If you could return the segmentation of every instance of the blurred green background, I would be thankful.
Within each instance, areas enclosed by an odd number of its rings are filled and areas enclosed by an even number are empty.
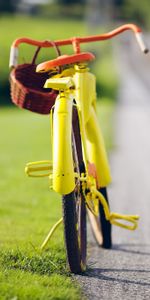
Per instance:
[[[25,176],[24,169],[26,162],[31,161],[50,159],[50,148],[49,117],[36,114],[18,108],[11,104],[9,82],[9,70],[8,66],[10,46],[14,39],[25,36],[35,39],[43,40],[48,39],[52,40],[85,35],[102,33],[111,30],[124,22],[134,22],[142,26],[145,30],[149,30],[150,24],[149,0],[136,1],[132,0],[97,0],[77,1],[61,0],[57,1],[39,0],[12,0],[6,1],[0,0],[0,26],[1,30],[0,39],[0,123],[1,130],[0,149],[0,168],[1,172],[0,183],[0,287],[0,299],[33,299],[76,299],[81,299],[81,292],[79,287],[70,280],[66,266],[66,257],[64,249],[62,225],[58,230],[48,246],[48,251],[41,253],[39,247],[49,229],[61,216],[61,200],[59,196],[49,190],[49,184],[47,179],[30,179]],[[119,81],[116,70],[112,43],[109,41],[87,45],[81,48],[92,52],[96,55],[96,59],[91,65],[91,70],[96,74],[98,101],[97,111],[108,151],[113,147],[112,134],[112,119]],[[19,48],[19,63],[30,62],[36,48],[24,45]],[[42,49],[38,58],[37,62],[53,58],[55,52],[51,49],[44,50]],[[61,53],[72,52],[71,47],[63,47]]]
[[[10,103],[9,94],[9,83],[8,78],[9,72],[8,68],[9,52],[11,43],[16,37],[25,36],[40,39],[51,39],[64,38],[76,35],[82,36],[85,34],[95,34],[109,30],[122,23],[129,22],[135,22],[143,28],[148,30],[150,27],[150,19],[149,0],[138,1],[134,0],[82,0],[78,1],[70,0],[26,0],[18,0],[14,1],[10,0],[6,1],[0,0],[0,25],[1,29],[0,50],[0,54],[1,58],[0,63],[1,76],[0,81],[0,90],[1,98],[0,105]],[[31,60],[31,47],[28,47],[24,50],[20,50],[20,55],[22,63]],[[101,84],[105,96],[107,97],[110,89],[112,88],[105,83],[96,82],[101,89]],[[103,48],[99,43],[99,48],[97,48],[97,53],[104,57],[105,49],[102,52]],[[43,53],[41,60],[50,58],[50,55]],[[92,50],[94,50],[92,44]]]

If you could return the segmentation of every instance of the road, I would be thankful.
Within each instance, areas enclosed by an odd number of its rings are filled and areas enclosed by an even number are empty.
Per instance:
[[[114,119],[115,125],[115,146],[110,158],[113,181],[108,191],[110,200],[111,210],[119,213],[132,214],[139,214],[140,218],[139,227],[135,232],[127,231],[118,227],[113,226],[113,247],[110,251],[98,248],[91,236],[89,237],[88,246],[89,250],[88,257],[88,270],[84,276],[76,276],[79,282],[87,299],[124,300],[133,300],[150,299],[150,75],[150,55],[146,58],[139,52],[137,47],[130,49],[127,42],[119,51],[120,88],[118,105]]]

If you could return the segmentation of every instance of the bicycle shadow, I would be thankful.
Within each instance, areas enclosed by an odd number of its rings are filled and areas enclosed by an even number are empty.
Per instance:
[[[143,245],[139,244],[114,244],[111,250],[123,252],[132,254],[136,254],[149,256],[150,254],[150,244],[141,244]],[[140,247],[141,248],[149,248],[149,251],[145,250],[147,251],[141,251]],[[134,248],[138,248],[136,249],[131,249],[132,247]]]
[[[150,254],[150,244],[133,244],[129,243],[131,244],[113,244],[112,248],[109,250],[107,251],[118,251],[131,254],[136,254],[149,256]],[[95,248],[95,242],[90,242],[89,245],[90,248]],[[141,249],[146,248],[148,249],[149,247],[149,251],[145,250],[147,251],[141,251],[140,247]],[[132,248],[138,248],[136,249],[130,249]],[[105,252],[105,249],[104,250]]]
[[[142,269],[143,270],[129,269],[106,268],[92,268],[94,269],[88,268],[86,272],[81,276],[89,278],[94,278],[104,281],[116,283],[133,285],[137,284],[135,285],[150,287],[150,283],[145,281],[142,280],[144,279],[139,280],[135,279],[138,278],[140,273],[143,275],[144,274],[150,274],[150,270],[146,270]],[[123,276],[127,273],[134,274],[135,272],[136,276],[134,276],[135,280],[131,279],[123,278]],[[112,275],[107,275],[107,273],[112,273]]]
[[[117,269],[116,265],[113,269],[113,267],[100,268],[102,267],[93,266],[97,264],[93,262],[93,263],[89,264],[87,271],[82,275],[83,277],[92,278],[99,279],[97,280],[116,283],[134,285],[132,284],[137,285],[145,287],[150,287],[150,270],[145,270],[143,266],[141,269],[132,268],[129,261],[129,268],[127,267],[120,268],[120,265]],[[145,256],[150,256],[150,244],[115,244],[111,250],[100,249],[102,250],[100,251],[107,251],[107,254],[109,253],[108,251],[110,251],[111,257],[112,260],[113,258],[113,252],[121,252],[129,254],[138,255],[138,257],[136,261],[140,262],[140,256],[142,257],[141,258]],[[141,248],[146,250],[145,251],[141,250]],[[134,257],[133,260],[134,262]]]

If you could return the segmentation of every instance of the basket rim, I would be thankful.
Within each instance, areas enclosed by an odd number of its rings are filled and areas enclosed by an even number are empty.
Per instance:
[[[29,88],[24,85],[17,79],[16,80],[15,73],[15,69],[13,69],[10,73],[10,77],[12,81],[13,79],[14,83],[15,83],[21,88],[22,88],[27,92],[32,92],[40,94],[45,96],[45,98],[47,94],[48,95],[52,93],[56,93],[57,95],[57,91],[53,89],[50,90],[52,91],[45,93],[40,91],[32,88]]]

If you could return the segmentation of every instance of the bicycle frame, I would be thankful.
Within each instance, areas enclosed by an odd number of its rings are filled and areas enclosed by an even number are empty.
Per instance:
[[[107,156],[104,145],[103,137],[98,123],[95,108],[96,97],[95,84],[95,76],[89,72],[85,64],[81,64],[79,65],[75,65],[75,73],[71,79],[75,88],[70,90],[66,90],[57,97],[53,117],[53,158],[53,189],[60,194],[68,194],[75,188],[75,177],[71,146],[71,131],[72,115],[73,99],[77,100],[76,101],[79,115],[81,135],[82,137],[84,158],[86,169],[86,173],[88,173],[88,161],[95,164],[98,180],[98,187],[106,186],[111,182],[111,178]],[[47,81],[47,87],[54,87],[53,78]],[[56,80],[57,89],[62,85],[62,78]]]
[[[52,186],[55,191],[63,195],[71,193],[75,188],[75,177],[78,177],[79,180],[84,183],[82,187],[84,194],[87,187],[89,189],[89,194],[85,195],[88,208],[96,215],[98,211],[97,209],[98,199],[103,205],[105,212],[106,219],[111,221],[111,223],[128,229],[133,230],[137,227],[138,216],[126,216],[114,213],[110,213],[108,206],[105,199],[99,191],[98,192],[99,187],[105,187],[111,182],[111,176],[103,139],[96,115],[95,100],[96,102],[95,81],[95,76],[91,73],[89,71],[85,63],[74,65],[74,73],[72,69],[68,70],[67,74],[73,75],[71,77],[61,77],[64,73],[54,76],[46,81],[45,87],[52,88],[60,90],[60,93],[57,97],[54,108],[54,113],[50,115],[53,119],[51,123],[53,125],[52,130],[53,152],[52,167],[53,165],[52,178]],[[72,113],[74,104],[77,106],[82,144],[85,168],[85,173],[80,175],[75,172],[72,153]],[[89,163],[93,163],[96,169],[97,180],[90,174],[88,166]],[[125,220],[132,223],[132,226],[118,222],[117,219]],[[92,209],[90,205],[90,198],[91,196],[95,204],[95,210]],[[76,105],[74,102],[75,99]]]
[[[83,146],[83,151],[85,155],[86,166],[88,170],[88,162],[91,162],[95,164],[97,174],[98,178],[98,187],[102,187],[106,186],[110,183],[111,179],[109,166],[103,138],[99,123],[98,122],[96,112],[96,80],[94,75],[88,71],[88,68],[84,64],[75,67],[76,72],[74,76],[75,84],[75,98],[77,102],[77,105],[79,109],[80,121],[80,125],[83,143],[84,147]]]
[[[97,181],[98,187],[107,186],[111,179],[109,168],[102,135],[98,125],[98,123],[95,111],[95,101],[96,97],[95,86],[95,80],[94,75],[90,74],[87,69],[83,64],[75,66],[75,72],[73,76],[71,76],[75,87],[74,94],[79,111],[80,119],[80,127],[82,132],[82,136],[84,155],[86,166],[86,172],[88,169],[88,163],[91,159],[95,165],[97,173]],[[64,95],[57,97],[56,104],[56,111],[54,117],[54,128],[56,133],[54,138],[53,153],[53,189],[61,193],[71,192],[75,184],[73,183],[74,179],[73,164],[71,154],[71,118],[73,102],[73,95],[67,95],[67,84],[66,86]],[[80,44],[109,39],[127,30],[132,30],[142,51],[146,54],[148,51],[142,39],[142,33],[140,28],[133,24],[126,24],[104,34],[79,38],[81,37],[75,37],[65,40],[54,41],[56,46],[72,45],[75,53],[80,54]],[[45,47],[53,47],[54,43],[50,41],[44,41],[42,42],[26,38],[21,38],[14,41],[11,48],[10,57],[10,66],[11,68],[17,65],[18,53],[18,47],[20,43],[26,43],[30,45]],[[57,90],[62,87],[63,83],[57,80]],[[64,159],[60,153],[63,150],[66,158],[66,163],[64,163]],[[58,140],[58,132],[60,136],[60,140]],[[60,102],[60,97],[64,99]],[[65,127],[65,135],[63,132]],[[59,148],[61,151],[57,151]],[[66,188],[62,187],[66,185]]]

